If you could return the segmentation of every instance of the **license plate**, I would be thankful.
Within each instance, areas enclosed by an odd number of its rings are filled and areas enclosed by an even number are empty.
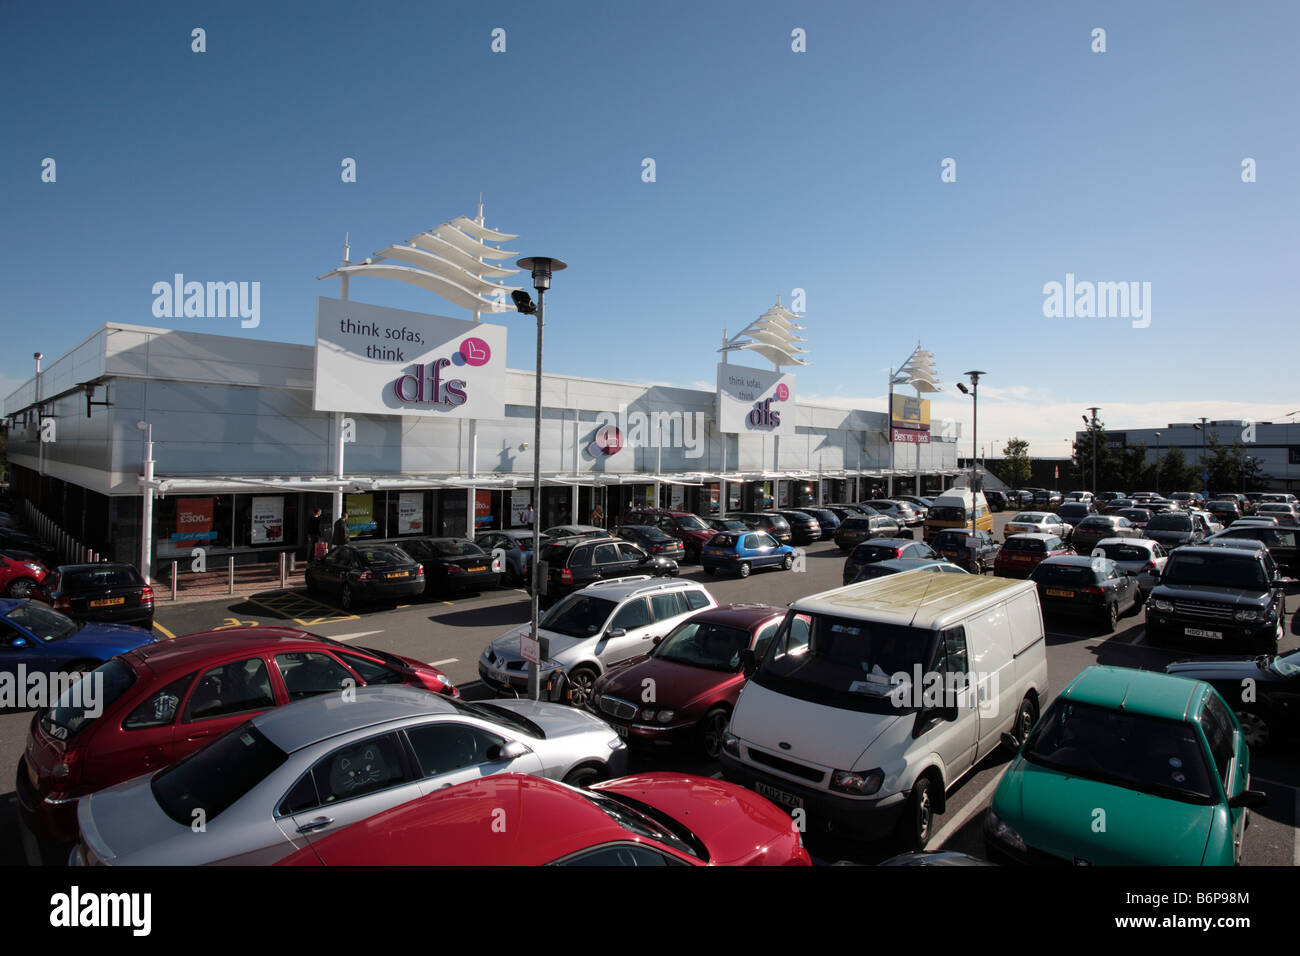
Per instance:
[[[112,598],[92,600],[89,603],[89,607],[95,608],[122,605],[125,603],[125,597]]]
[[[629,729],[624,726],[620,726],[616,725],[614,728],[617,734],[622,738],[627,738],[629,735]]]
[[[1075,592],[1071,590],[1050,589],[1050,588],[1045,591],[1048,596],[1067,598],[1075,597]]]
[[[487,566],[475,566],[467,569],[468,573],[473,573],[482,572],[487,570]]]
[[[1185,628],[1185,634],[1189,636],[1214,639],[1223,639],[1223,632],[1191,628]]]
[[[787,807],[803,809],[804,805],[802,798],[778,789],[762,782],[756,782],[755,786],[756,792],[770,800]]]
[[[401,572],[393,572],[387,574],[387,578],[392,579],[402,578],[409,577],[410,573],[409,571],[403,571]]]

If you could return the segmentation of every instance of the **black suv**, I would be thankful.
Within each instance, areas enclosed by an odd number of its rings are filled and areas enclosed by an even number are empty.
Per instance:
[[[993,568],[1000,548],[990,532],[980,530],[972,531],[962,528],[940,530],[929,544],[941,556],[971,573],[980,574]],[[972,548],[969,540],[972,536],[978,541]]]
[[[1143,530],[1145,537],[1157,541],[1168,551],[1187,545],[1198,545],[1211,535],[1209,527],[1200,515],[1177,511],[1173,511],[1154,515]]]
[[[1247,539],[1259,541],[1265,545],[1276,564],[1290,575],[1300,574],[1300,560],[1298,560],[1297,547],[1300,537],[1300,531],[1292,528],[1241,525],[1229,528],[1211,537],[1210,541]]]
[[[751,529],[764,531],[776,539],[781,544],[792,544],[792,532],[789,522],[781,514],[774,512],[746,512],[737,513],[731,516],[742,521]]]
[[[597,581],[642,574],[657,576],[676,576],[679,571],[678,563],[670,558],[649,554],[635,545],[615,538],[567,538],[542,543],[539,571],[543,581],[539,602],[539,606],[548,607],[560,599]]]
[[[1152,591],[1146,605],[1146,635],[1153,645],[1176,639],[1196,639],[1222,647],[1233,645],[1253,645],[1270,652],[1275,650],[1282,627],[1284,580],[1278,575],[1276,564],[1266,551],[1204,546],[1183,546],[1170,555],[1158,585]]]

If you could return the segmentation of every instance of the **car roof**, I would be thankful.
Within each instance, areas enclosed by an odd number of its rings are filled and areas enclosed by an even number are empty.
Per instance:
[[[1021,591],[1036,591],[1036,585],[1030,581],[977,575],[943,574],[917,569],[834,589],[795,600],[790,606],[794,610],[844,617],[869,619],[930,630],[941,629],[986,606],[993,605]]]
[[[1059,539],[1058,535],[1050,533],[1036,532],[1024,532],[1011,535],[1007,540],[1016,539],[1031,539],[1045,541]]]
[[[1049,565],[1059,566],[1061,565],[1092,568],[1094,561],[1109,560],[1088,555],[1057,555],[1045,558],[1038,566]]]
[[[707,593],[707,589],[700,583],[689,579],[676,578],[666,579],[654,579],[647,575],[638,575],[595,582],[573,593],[591,594],[618,601],[635,594],[678,589],[703,590]]]
[[[194,667],[209,659],[219,658],[228,654],[278,652],[303,647],[320,647],[323,641],[317,636],[296,628],[271,626],[258,626],[249,628],[235,628],[180,635],[174,639],[143,645],[128,652],[126,656],[142,661],[153,672],[160,675]]]
[[[1108,544],[1112,544],[1128,546],[1131,545],[1142,546],[1148,549],[1160,543],[1153,539],[1128,537],[1110,537],[1101,539],[1094,545],[1097,547]]]
[[[754,627],[776,616],[784,616],[786,608],[754,603],[735,603],[699,611],[689,619],[693,621],[724,624],[747,628]]]
[[[903,546],[918,543],[915,538],[889,537],[877,537],[861,543],[856,547],[880,545],[893,546]]]
[[[401,685],[373,685],[355,688],[350,694],[326,693],[302,699],[285,706],[271,709],[253,718],[253,724],[274,744],[289,753],[348,732],[406,718],[457,713],[456,707],[446,699],[429,691]]]
[[[1062,698],[1081,703],[1181,722],[1196,714],[1209,688],[1201,682],[1156,671],[1139,670],[1134,668],[1092,665],[1080,673],[1062,692]]]

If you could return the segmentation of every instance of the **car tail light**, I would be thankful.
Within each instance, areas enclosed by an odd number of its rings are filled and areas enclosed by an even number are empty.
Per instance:
[[[1158,570],[1158,568],[1154,561],[1149,561],[1143,568],[1144,571],[1152,572]]]
[[[1099,596],[1104,594],[1104,589],[1096,586],[1090,586],[1079,589],[1084,593]]]
[[[654,545],[651,550],[656,553],[665,551],[665,547],[662,545]]]
[[[423,566],[419,565],[417,568],[416,577],[422,577],[426,574]]]
[[[566,568],[561,570],[560,579],[560,583],[564,585],[573,584],[573,575],[570,569]]]
[[[69,597],[65,596],[56,597],[52,606],[55,611],[71,611],[71,602]]]
[[[152,605],[154,602],[154,596],[152,586],[145,585],[142,589],[140,597],[140,603],[143,605]]]
[[[450,574],[454,574],[465,573],[463,567],[456,565],[452,564],[447,566],[447,572]]]
[[[894,555],[897,559],[902,556],[902,548],[898,549],[895,549]]]
[[[373,580],[373,576],[372,572],[368,571],[362,571],[358,576],[358,580],[364,582]]]

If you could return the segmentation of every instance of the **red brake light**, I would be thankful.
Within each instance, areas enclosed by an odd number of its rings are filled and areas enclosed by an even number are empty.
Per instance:
[[[140,604],[153,604],[154,600],[153,590],[151,586],[145,585],[142,590],[140,600]]]
[[[418,564],[416,573],[417,577],[423,577],[425,573],[424,567]]]
[[[373,576],[372,572],[368,571],[362,571],[358,576],[358,581],[369,581],[373,580]]]
[[[1094,586],[1089,586],[1081,589],[1083,593],[1086,593],[1092,595],[1101,595],[1105,592],[1103,588]]]
[[[61,611],[71,611],[71,600],[66,596],[57,596],[52,606],[54,610]]]
[[[464,568],[458,565],[451,564],[447,566],[447,573],[452,574],[464,573]]]
[[[566,568],[561,570],[560,583],[565,585],[573,583],[573,576],[571,570]]]

